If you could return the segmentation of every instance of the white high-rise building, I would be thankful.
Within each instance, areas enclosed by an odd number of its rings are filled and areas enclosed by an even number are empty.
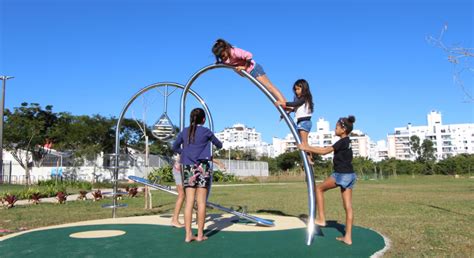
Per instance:
[[[388,151],[387,144],[385,140],[380,140],[375,143],[373,142],[370,143],[370,152],[369,156],[373,161],[378,162],[385,159],[388,159]]]
[[[474,124],[470,123],[464,124],[455,124],[443,125],[441,113],[436,111],[431,111],[427,116],[427,125],[421,126],[413,126],[409,123],[406,127],[399,127],[394,129],[394,133],[387,136],[388,148],[388,157],[392,158],[407,160],[413,160],[416,158],[414,154],[412,154],[410,144],[410,137],[415,135],[420,138],[420,144],[426,139],[432,141],[435,149],[435,155],[438,160],[464,153],[474,154]]]
[[[255,128],[250,128],[242,124],[238,123],[230,127],[226,128],[222,131],[215,134],[218,139],[223,143],[223,149],[255,150],[257,155],[258,156],[271,156],[272,150],[272,146],[266,143],[261,140],[261,133],[256,131]]]
[[[308,140],[309,144],[313,146],[323,147],[332,145],[340,139],[336,136],[334,130],[330,130],[330,126],[328,121],[323,118],[319,118],[316,124],[316,131],[309,133]],[[366,134],[359,130],[353,130],[350,137],[354,156],[358,156],[371,158],[370,154],[371,154],[370,148],[371,146],[370,138]],[[292,151],[296,150],[296,142],[292,134],[288,134],[284,139],[277,138],[273,138],[274,157],[288,151]],[[330,159],[333,157],[333,153],[330,153],[323,156],[323,159]]]

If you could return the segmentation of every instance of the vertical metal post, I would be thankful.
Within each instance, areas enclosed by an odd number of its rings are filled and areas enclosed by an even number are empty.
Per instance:
[[[3,174],[3,131],[4,113],[5,93],[6,85],[6,81],[9,79],[15,78],[11,76],[0,76],[0,80],[2,80],[2,96],[0,106],[0,153],[0,174]]]
[[[168,93],[168,85],[165,86],[164,103],[164,111],[165,115],[167,113],[168,97],[169,96]]]

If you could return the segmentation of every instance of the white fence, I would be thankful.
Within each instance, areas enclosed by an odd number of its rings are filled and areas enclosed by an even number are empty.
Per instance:
[[[252,161],[230,160],[216,159],[219,161],[224,164],[225,164],[226,170],[225,172],[241,177],[256,176],[261,177],[265,177],[269,176],[268,163],[260,161]]]
[[[64,179],[77,180],[82,180],[92,182],[109,181],[112,177],[112,170],[99,166],[79,166],[75,167],[34,167],[30,169],[30,183],[35,183],[41,180],[47,180],[59,176]],[[269,175],[267,162],[253,161],[227,160],[218,160],[224,164],[226,168],[225,173],[229,173],[241,177],[253,176],[264,177]],[[26,184],[25,170],[17,163],[13,162],[8,166],[4,166],[3,175],[0,175],[0,183],[22,184]],[[131,175],[142,177],[146,177],[151,170],[170,164],[164,160],[159,160],[157,164],[152,164],[155,166],[145,167],[142,162],[137,162],[128,168],[119,170],[119,179],[124,180]]]

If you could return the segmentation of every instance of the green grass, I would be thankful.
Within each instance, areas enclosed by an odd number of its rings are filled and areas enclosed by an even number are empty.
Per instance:
[[[16,191],[20,191],[29,187],[27,187],[23,185],[12,185],[4,184],[0,184],[0,193],[5,192]]]
[[[447,176],[399,177],[395,179],[376,181],[359,181],[354,189],[353,204],[356,225],[373,229],[390,238],[393,245],[386,255],[391,257],[438,256],[473,257],[474,221],[474,180],[465,178],[456,179]],[[210,201],[236,209],[246,205],[247,212],[256,213],[295,216],[305,215],[308,211],[306,183],[302,182],[292,182],[285,185],[257,185],[213,188]],[[102,204],[111,203],[110,198],[99,202],[70,202],[64,205],[60,205],[43,203],[35,206],[18,206],[10,210],[0,209],[0,228],[14,230],[21,228],[32,228],[93,219],[110,218],[112,210],[100,208]],[[138,198],[126,198],[120,202],[127,203],[129,207],[119,209],[117,213],[120,217],[172,213],[175,197],[163,192],[153,191],[154,209],[144,210],[144,201],[142,195]],[[345,215],[338,189],[326,193],[326,215],[328,220],[336,220],[340,223],[345,224]],[[215,210],[208,210],[208,213],[220,213]]]

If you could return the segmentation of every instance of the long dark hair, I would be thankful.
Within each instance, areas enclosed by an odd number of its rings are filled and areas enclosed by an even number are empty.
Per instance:
[[[296,97],[296,86],[301,87],[302,91],[301,96],[305,101],[305,103],[309,106],[310,112],[314,112],[313,111],[314,106],[311,92],[309,87],[309,83],[305,80],[303,79],[299,79],[294,83],[293,90],[294,91]]]
[[[190,124],[188,134],[188,144],[192,143],[194,142],[195,134],[197,126],[204,123],[205,115],[205,113],[203,109],[201,108],[196,108],[192,110],[190,114]]]
[[[221,53],[224,51],[228,51],[232,48],[233,48],[231,44],[228,42],[222,39],[217,39],[212,48],[212,51],[216,58],[216,62],[218,63],[222,63],[223,61],[221,58]]]
[[[353,125],[355,122],[356,121],[355,116],[351,115],[347,116],[349,117],[343,117],[339,119],[337,123],[345,130],[346,134],[347,134],[351,133],[353,129]]]

